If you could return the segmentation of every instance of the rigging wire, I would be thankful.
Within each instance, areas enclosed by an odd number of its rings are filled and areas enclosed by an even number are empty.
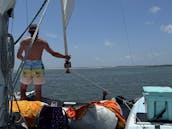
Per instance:
[[[19,43],[18,42],[23,36],[29,28],[32,23],[33,23],[40,13],[47,2],[49,0],[44,0],[44,1],[42,5],[38,11],[35,15],[31,22],[30,23],[19,37],[14,43],[15,44]]]
[[[58,31],[58,27],[59,29],[58,24],[56,24],[55,29],[57,31]],[[57,16],[55,19],[58,21],[58,16],[59,18],[58,13],[57,14],[56,12]],[[57,2],[59,0],[56,0],[55,6],[56,5],[60,4]],[[56,11],[58,12],[58,8]]]
[[[131,65],[134,65],[134,63],[131,47],[131,43],[129,37],[128,29],[126,21],[125,12],[122,2],[123,1],[119,1],[121,2],[121,9],[123,21],[125,33],[126,33],[126,39],[128,44],[129,54],[131,58],[130,57],[131,61]],[[135,105],[130,102],[126,100],[122,100],[124,105],[128,108],[130,112],[132,111],[129,105],[133,105],[131,106]],[[137,117],[136,115],[136,119],[139,121],[142,121]],[[142,127],[141,124],[140,126]],[[118,99],[120,99],[119,97]]]
[[[129,37],[128,29],[126,21],[125,12],[125,11],[122,1],[120,1],[121,5],[122,19],[123,19],[124,29],[126,36],[126,41],[127,39],[128,48],[131,61],[130,59],[131,62],[131,65],[134,65],[134,62],[131,48],[131,43]]]
[[[26,24],[27,26],[29,22],[29,18],[28,7],[28,0],[25,0],[26,2],[25,1],[26,5],[25,3],[26,11]]]
[[[31,39],[30,45],[29,46],[27,50],[23,60],[22,60],[20,65],[18,69],[15,77],[13,81],[12,79],[12,85],[13,93],[13,97],[16,102],[16,104],[18,108],[18,109],[20,113],[20,108],[17,101],[16,97],[14,93],[14,90],[17,83],[19,77],[21,73],[24,66],[24,62],[26,61],[26,57],[27,57],[32,46],[35,40],[36,36],[38,32],[38,29],[40,25],[41,24],[47,10],[49,3],[50,0],[46,0],[46,5],[45,3],[46,6],[43,11],[42,16],[41,16],[37,27],[32,38]],[[12,112],[12,102],[11,100],[11,104],[10,115]]]
[[[131,58],[130,57],[131,61],[131,65],[134,65],[134,61],[131,48],[131,43],[129,37],[128,29],[126,21],[125,12],[122,2],[123,1],[119,1],[121,2],[121,6],[123,21],[124,27],[126,35],[127,42],[128,44],[129,54]],[[135,115],[136,115],[136,119],[140,122],[142,121],[140,120],[135,113],[132,112],[132,110],[129,105],[132,105],[133,107],[134,104],[126,100],[122,100],[124,105],[129,109],[130,113],[133,113]],[[142,127],[142,125],[138,125],[141,127]],[[118,99],[120,99],[119,97]]]
[[[12,85],[10,89],[10,94],[9,98],[10,96],[9,100],[10,104],[9,114],[9,118],[12,118],[10,120],[14,117],[12,115],[13,113],[12,108],[13,104],[13,100],[12,102],[13,98],[16,102],[17,108],[18,106],[19,113],[21,113],[19,106],[17,102],[17,99],[15,95],[14,94],[14,88],[12,84],[13,84],[13,80],[12,77],[8,79],[9,81],[9,86],[11,84]],[[11,28],[10,33],[12,34],[9,34],[9,38],[11,39],[11,43],[13,44],[13,49],[10,50],[11,53],[13,53],[13,55],[10,55],[13,57],[11,57],[9,62],[13,62],[13,63],[10,63],[11,66],[12,64],[11,68],[13,69],[14,65],[14,41],[13,36],[12,38],[14,23],[14,19],[12,16],[11,24]],[[28,10],[27,12],[28,8],[27,0],[26,1],[26,17],[28,17]],[[26,18],[26,24],[28,24],[28,18]],[[12,73],[12,72],[11,70],[11,75]]]

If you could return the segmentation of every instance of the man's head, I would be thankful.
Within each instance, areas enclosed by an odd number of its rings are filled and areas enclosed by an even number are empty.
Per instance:
[[[32,37],[37,27],[37,24],[31,24],[29,28],[29,32],[31,35]]]

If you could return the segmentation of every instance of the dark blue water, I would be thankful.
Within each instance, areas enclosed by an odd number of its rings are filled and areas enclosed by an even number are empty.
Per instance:
[[[168,86],[172,87],[172,67],[119,67],[115,68],[108,68],[86,69],[72,69],[70,74],[66,74],[64,70],[60,70],[56,69],[46,70],[46,82],[43,86],[42,88],[43,96],[61,100],[65,101],[69,101],[86,102],[94,100],[100,100],[102,97],[102,88],[108,89],[109,93],[108,98],[111,98],[116,96],[121,95],[128,99],[131,99],[139,97],[142,95],[142,87],[147,85],[154,86]],[[31,85],[29,89],[35,88]]]

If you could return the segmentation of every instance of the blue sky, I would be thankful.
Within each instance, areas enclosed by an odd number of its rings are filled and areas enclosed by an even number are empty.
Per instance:
[[[87,67],[108,66],[135,65],[147,65],[172,64],[172,50],[171,52],[172,44],[172,16],[171,14],[172,10],[171,6],[172,4],[172,0],[75,0],[75,6],[73,14],[68,25],[67,34],[69,53],[72,56],[71,61],[73,67]],[[56,51],[64,54],[63,36],[61,12],[59,0],[51,0],[44,20],[40,27],[40,32],[39,36],[49,42],[49,45]],[[12,31],[15,40],[21,34],[40,6],[41,6],[42,0],[17,0],[16,6],[14,14],[13,27],[9,27]],[[43,60],[46,68],[63,67],[64,61],[63,59],[58,59],[45,52],[44,51]],[[16,59],[16,68],[20,61]],[[19,42],[15,47],[17,52]],[[10,26],[12,26],[12,21],[10,21]],[[39,18],[34,22],[37,23]],[[29,35],[27,32],[25,36]]]

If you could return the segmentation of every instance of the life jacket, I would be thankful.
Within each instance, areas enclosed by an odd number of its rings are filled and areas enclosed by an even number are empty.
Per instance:
[[[13,101],[12,104],[12,111],[15,112],[20,112],[22,116],[26,121],[27,126],[29,127],[33,127],[35,126],[35,122],[36,118],[39,114],[44,104],[45,103],[43,103],[39,101],[33,101],[22,100],[18,101]]]

